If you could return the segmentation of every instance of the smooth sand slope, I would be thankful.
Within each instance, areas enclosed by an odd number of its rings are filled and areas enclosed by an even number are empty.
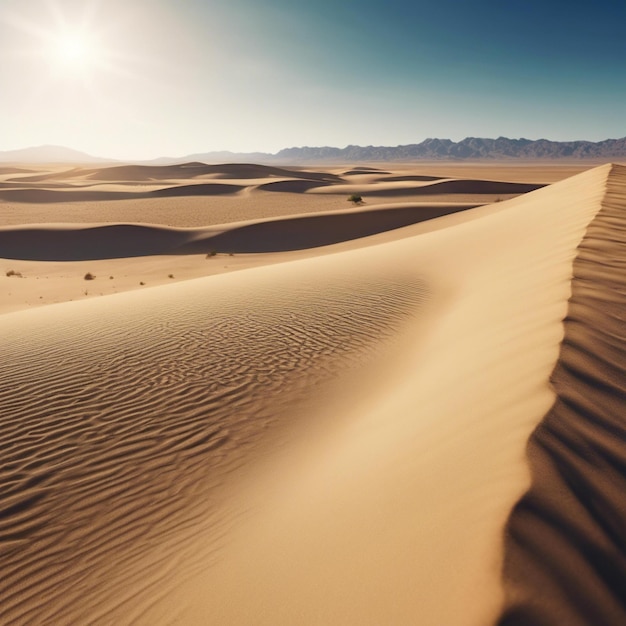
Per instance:
[[[549,379],[558,359],[577,248],[608,204],[622,212],[624,168],[603,166],[521,197],[317,250],[308,258],[78,302],[70,302],[0,315],[0,413],[3,456],[0,471],[0,623],[394,624],[483,624],[496,621],[504,608],[522,605],[531,583],[509,545],[502,579],[504,530],[510,512],[532,483],[525,453],[529,436],[556,400]],[[264,224],[264,237],[281,239],[281,219]],[[613,233],[614,215],[596,232]],[[610,343],[620,337],[607,326]]]

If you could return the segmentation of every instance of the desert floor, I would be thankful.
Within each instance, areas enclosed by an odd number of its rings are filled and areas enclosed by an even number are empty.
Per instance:
[[[9,165],[0,167],[0,559],[0,623],[358,624],[624,624],[626,447],[624,367],[626,166],[607,164],[377,164],[308,168],[190,163],[163,167],[128,165],[102,167]]]

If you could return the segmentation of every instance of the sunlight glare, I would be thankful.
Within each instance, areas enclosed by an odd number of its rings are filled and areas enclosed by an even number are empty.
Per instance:
[[[75,33],[69,33],[58,37],[54,43],[54,52],[53,56],[54,64],[68,70],[83,70],[91,68],[97,63],[97,48],[88,38],[81,34]]]

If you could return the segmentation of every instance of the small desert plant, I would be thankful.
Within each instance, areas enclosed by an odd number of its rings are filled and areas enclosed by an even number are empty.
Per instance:
[[[109,279],[112,280],[115,278],[113,276],[109,276]]]
[[[6,272],[6,276],[9,277],[17,277],[21,278],[22,276],[22,274],[21,273],[14,270],[10,270]]]
[[[84,280],[89,280],[87,281],[93,280],[97,277],[90,272],[87,272],[84,276]]]
[[[145,282],[141,281],[139,284],[142,286],[146,285],[145,284]]]
[[[348,197],[347,201],[351,202],[352,203],[356,206],[357,205],[363,204],[363,200],[361,195],[355,194],[353,194]]]
[[[174,277],[174,275],[173,274],[169,274],[168,277],[168,278],[173,279]]]
[[[207,260],[209,258],[211,258],[217,255],[217,252],[215,250],[211,250],[206,256]]]

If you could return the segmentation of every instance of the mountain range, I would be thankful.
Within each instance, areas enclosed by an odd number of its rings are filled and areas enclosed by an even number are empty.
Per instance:
[[[546,140],[512,139],[501,137],[494,139],[469,137],[458,142],[447,139],[431,138],[417,144],[400,145],[395,147],[351,146],[342,149],[329,147],[315,148],[290,148],[278,152],[275,158],[291,162],[303,160],[308,161],[335,160],[344,162],[361,161],[403,161],[424,160],[521,159],[525,160],[546,159],[605,159],[626,157],[626,137],[621,139],[609,139],[599,142],[581,141],[559,142]]]
[[[457,142],[447,139],[429,138],[420,143],[395,146],[362,146],[350,145],[344,148],[330,147],[295,147],[284,149],[274,154],[259,152],[250,153],[214,152],[197,153],[178,157],[162,157],[148,161],[133,161],[161,165],[197,161],[211,163],[244,162],[285,164],[327,162],[361,162],[443,160],[449,161],[476,160],[584,160],[606,160],[626,158],[626,137],[595,142],[581,140],[562,142],[546,140],[512,139],[501,137],[494,139],[469,137]],[[0,162],[91,164],[117,162],[112,159],[97,157],[61,146],[41,146],[17,150],[0,152]]]

